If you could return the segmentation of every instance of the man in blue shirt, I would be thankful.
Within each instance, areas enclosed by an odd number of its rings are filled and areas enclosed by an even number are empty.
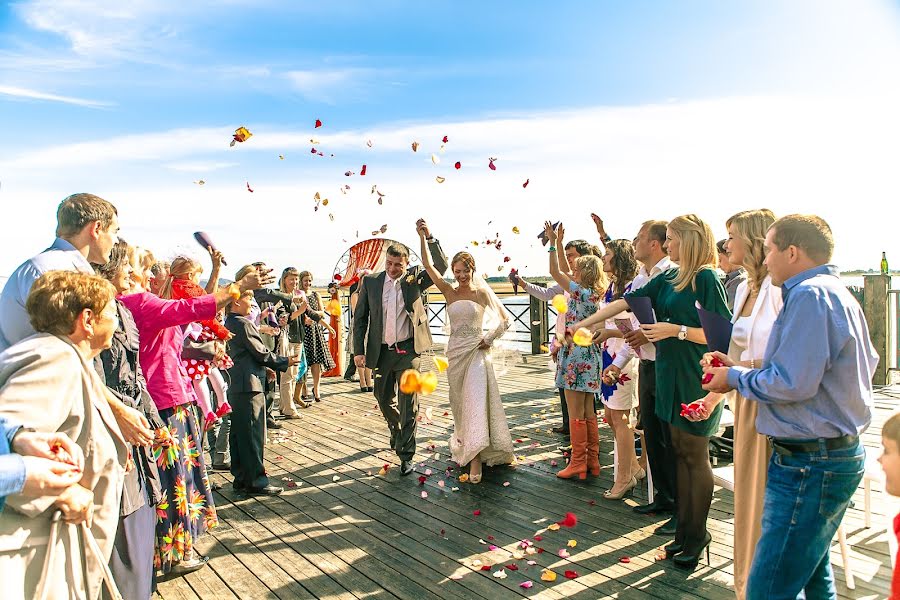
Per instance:
[[[33,283],[43,274],[52,270],[78,271],[94,275],[92,264],[105,264],[109,259],[110,252],[118,240],[119,227],[116,208],[110,203],[92,194],[80,193],[68,196],[60,204],[57,211],[57,237],[49,248],[20,265],[9,278],[0,294],[0,352],[35,333],[25,309],[25,304]]]
[[[766,264],[774,284],[781,285],[785,306],[773,325],[762,366],[755,369],[736,366],[703,369],[714,377],[704,388],[721,394],[732,389],[759,403],[757,431],[769,437],[773,452],[768,471],[761,532],[748,581],[747,599],[797,598],[803,590],[808,598],[837,598],[829,556],[832,539],[863,476],[866,456],[858,436],[870,425],[873,402],[872,377],[879,358],[872,345],[862,309],[841,281],[836,266],[829,264],[833,249],[832,231],[825,221],[813,215],[790,215],[775,222],[766,234]]]
[[[92,264],[104,264],[109,261],[111,250],[118,240],[119,225],[116,208],[107,201],[89,193],[77,193],[69,196],[60,203],[57,212],[57,237],[50,248],[26,261],[15,270],[6,283],[0,296],[0,352],[35,333],[25,309],[26,300],[35,281],[46,272],[54,270],[78,271],[90,274],[95,273]],[[153,441],[153,433],[143,413],[127,406],[109,394],[108,400],[121,430],[127,441],[133,444],[147,446]]]
[[[4,418],[0,416],[0,513],[3,509],[6,496],[20,493],[32,497],[58,495],[81,479],[84,458],[81,449],[64,433],[43,433],[25,430],[18,426],[9,425]]]

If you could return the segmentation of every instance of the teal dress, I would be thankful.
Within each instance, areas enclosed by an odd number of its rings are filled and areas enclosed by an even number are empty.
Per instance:
[[[702,370],[699,363],[708,346],[672,337],[658,342],[656,357],[656,404],[655,411],[658,418],[694,435],[710,437],[718,431],[722,408],[721,402],[706,421],[692,422],[680,416],[681,406],[705,397],[707,393],[702,387]],[[690,284],[680,292],[675,291],[673,282],[679,270],[675,268],[658,275],[640,289],[627,293],[626,297],[647,297],[651,300],[658,322],[668,322],[693,328],[700,328],[700,322],[695,302],[699,302],[702,307],[730,319],[731,313],[727,306],[725,291],[716,272],[708,268],[700,270],[695,277],[695,291]]]

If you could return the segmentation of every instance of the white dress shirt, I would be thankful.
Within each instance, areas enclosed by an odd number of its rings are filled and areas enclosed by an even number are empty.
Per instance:
[[[382,304],[384,328],[384,337],[383,342],[389,346],[408,339],[412,338],[412,323],[405,309],[400,278],[393,280],[385,272],[385,277],[382,294]],[[405,272],[400,277],[407,276]]]

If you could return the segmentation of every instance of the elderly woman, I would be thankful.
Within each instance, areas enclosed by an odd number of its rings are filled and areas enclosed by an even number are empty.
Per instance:
[[[197,401],[181,356],[185,334],[181,326],[197,321],[215,318],[217,311],[246,291],[256,289],[274,279],[268,273],[252,269],[238,282],[211,294],[183,300],[165,300],[148,291],[120,296],[121,303],[131,312],[139,335],[139,363],[146,379],[147,388],[164,425],[157,429],[152,451],[159,469],[163,498],[157,508],[155,567],[165,573],[185,574],[203,567],[209,559],[195,552],[194,544],[207,529],[215,526],[218,522],[202,453],[202,433],[192,406]]]
[[[157,464],[149,448],[134,446],[129,449],[135,468],[126,473],[120,512],[120,524],[116,535],[114,550],[110,566],[120,591],[126,599],[148,599],[155,589],[153,561],[156,507],[163,498]],[[146,383],[139,362],[139,340],[137,328],[131,313],[121,302],[117,301],[118,326],[113,335],[110,348],[103,350],[94,364],[111,393],[126,405],[142,412],[154,430],[159,430],[164,424],[146,388]],[[121,240],[111,250],[109,262],[96,268],[97,272],[114,286],[118,295],[133,293],[140,284],[134,276],[134,263],[128,259],[133,254],[128,244]]]
[[[9,495],[0,524],[0,581],[4,583],[3,598],[10,599],[43,597],[96,599],[100,593],[103,571],[111,556],[119,514],[123,476],[127,458],[127,446],[106,399],[106,391],[91,362],[108,346],[117,327],[115,288],[102,278],[77,272],[51,271],[41,276],[32,287],[25,306],[36,333],[0,354],[0,416],[38,431],[67,433],[84,451],[82,478],[60,495],[27,498],[21,495]],[[88,550],[84,555],[78,527],[64,526],[59,536],[50,541],[51,517],[59,509],[67,523],[82,523],[95,540],[99,555]],[[54,556],[45,579],[40,578],[52,543]]]

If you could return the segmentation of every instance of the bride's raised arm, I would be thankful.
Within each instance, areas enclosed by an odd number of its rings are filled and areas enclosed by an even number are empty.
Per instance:
[[[420,238],[420,256],[422,260],[424,268],[428,274],[431,280],[449,302],[451,296],[454,292],[453,287],[445,281],[440,273],[432,265],[427,245],[425,228],[419,225],[417,232]]]

